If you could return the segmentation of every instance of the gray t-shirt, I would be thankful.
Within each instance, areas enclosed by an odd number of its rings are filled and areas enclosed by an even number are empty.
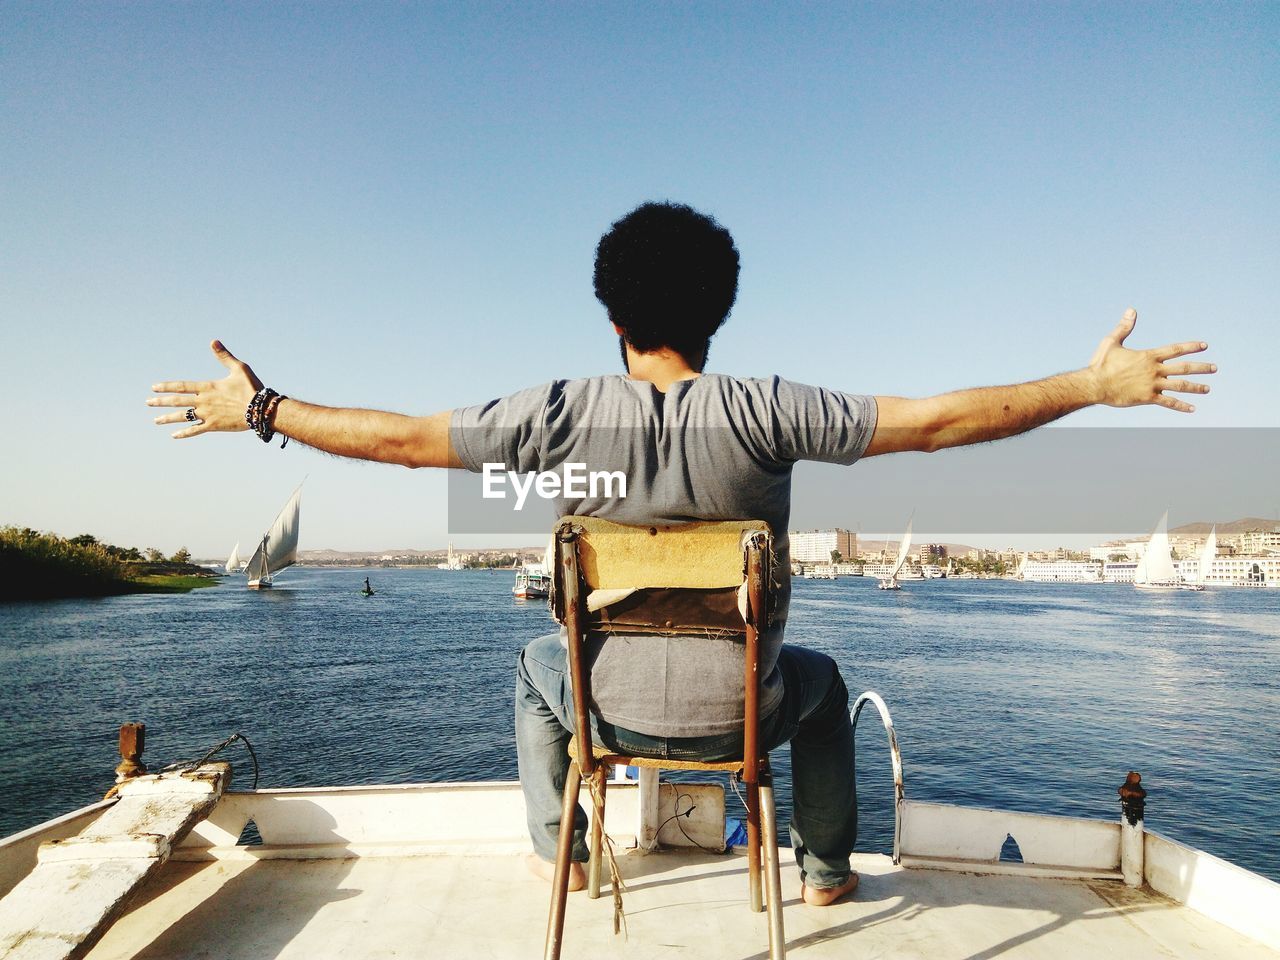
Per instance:
[[[774,532],[780,582],[777,625],[762,642],[762,716],[776,708],[783,694],[777,664],[790,597],[788,530],[792,465],[800,459],[851,464],[862,455],[875,429],[875,399],[793,383],[782,379],[743,379],[710,374],[672,384],[665,394],[651,384],[619,375],[551,382],[481,405],[454,411],[450,439],[464,467],[477,473],[489,462],[517,471],[556,471],[566,463],[583,463],[588,471],[623,471],[627,479],[627,497],[601,496],[552,501],[558,515],[588,515],[629,524],[674,523],[699,520],[764,519]],[[592,687],[600,716],[615,725],[656,736],[687,737],[727,733],[737,728],[742,718],[742,645],[724,638],[614,636],[593,650]]]

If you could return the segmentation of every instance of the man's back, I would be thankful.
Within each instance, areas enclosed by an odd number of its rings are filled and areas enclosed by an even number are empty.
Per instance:
[[[464,466],[477,472],[490,462],[521,472],[557,470],[572,462],[590,471],[621,472],[626,478],[626,497],[597,485],[596,496],[553,501],[559,514],[592,515],[632,525],[722,519],[761,519],[774,529],[778,553],[778,627],[764,640],[762,713],[773,709],[783,694],[775,666],[785,624],[789,589],[787,538],[792,465],[802,458],[849,464],[860,456],[875,429],[874,400],[792,383],[776,377],[766,380],[710,375],[675,382],[663,393],[650,383],[618,375],[552,383],[522,391],[489,404],[455,411],[451,427],[451,441]],[[741,647],[728,640],[707,638],[614,637],[602,645],[593,665],[593,687],[606,721],[631,729],[668,737],[702,736],[730,732],[742,722]]]

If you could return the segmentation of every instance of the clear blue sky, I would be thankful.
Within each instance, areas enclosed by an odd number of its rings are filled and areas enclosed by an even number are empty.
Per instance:
[[[0,6],[0,341],[4,435],[0,522],[213,555],[257,536],[305,474],[303,547],[440,546],[447,539],[443,475],[340,462],[300,449],[265,448],[248,434],[172,442],[142,403],[153,380],[217,375],[205,344],[218,335],[277,389],[307,399],[424,413],[486,400],[537,381],[617,370],[617,345],[590,288],[593,244],[611,221],[645,198],[677,198],[714,214],[735,233],[744,263],[738,307],[713,346],[711,369],[753,376],[772,373],[858,392],[914,395],[1043,375],[1082,364],[1128,304],[1141,313],[1135,344],[1203,337],[1222,370],[1193,419],[1158,410],[1082,412],[1071,424],[1280,426],[1275,387],[1280,248],[1280,6],[1273,4],[665,4],[443,5],[9,4]]]

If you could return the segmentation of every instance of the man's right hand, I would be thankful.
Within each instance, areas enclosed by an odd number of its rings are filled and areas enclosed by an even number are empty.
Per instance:
[[[152,390],[160,396],[150,398],[146,401],[149,406],[187,408],[178,412],[162,414],[153,421],[160,425],[184,423],[188,425],[172,434],[173,438],[182,439],[210,432],[233,432],[247,430],[246,410],[262,384],[249,366],[232,355],[219,340],[213,340],[211,346],[214,356],[230,371],[227,377],[217,381],[167,381],[154,384]]]

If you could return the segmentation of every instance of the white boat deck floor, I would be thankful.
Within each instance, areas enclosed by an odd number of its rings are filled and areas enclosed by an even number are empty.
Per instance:
[[[360,857],[342,860],[231,860],[169,863],[88,955],[93,960],[121,958],[254,958],[529,958],[541,955],[550,887],[527,872],[519,856]],[[1279,954],[1171,900],[1113,882],[1034,879],[897,868],[883,856],[855,856],[862,880],[854,899],[825,908],[808,907],[799,900],[799,877],[784,850],[784,913],[788,954],[796,957],[923,958],[934,960],[1126,958],[1278,958]],[[612,903],[607,887],[595,902],[578,892],[570,896],[564,957],[727,958],[738,960],[767,957],[766,915],[750,913],[746,904],[746,862],[742,856],[694,853],[622,854],[628,937],[612,935]]]

